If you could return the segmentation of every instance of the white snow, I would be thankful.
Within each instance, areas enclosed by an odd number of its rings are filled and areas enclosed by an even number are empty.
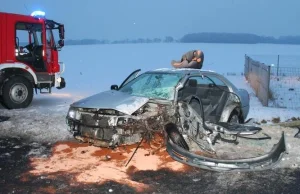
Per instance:
[[[54,142],[71,138],[71,134],[67,130],[67,126],[65,122],[65,118],[70,104],[81,99],[105,90],[108,90],[112,84],[121,84],[124,79],[133,71],[140,68],[144,71],[162,68],[170,68],[172,59],[178,60],[184,52],[191,49],[200,48],[205,52],[205,56],[204,69],[209,69],[223,74],[235,72],[237,76],[227,76],[237,87],[244,88],[249,91],[251,97],[250,110],[248,118],[253,118],[257,121],[265,120],[270,122],[273,118],[280,117],[282,122],[293,117],[300,117],[300,111],[296,109],[288,109],[267,107],[263,107],[259,101],[255,96],[253,91],[245,79],[241,74],[244,68],[244,55],[248,53],[257,54],[265,54],[280,53],[297,54],[300,48],[300,46],[278,45],[269,45],[259,44],[255,45],[227,44],[138,44],[67,46],[63,48],[60,54],[60,60],[64,62],[66,67],[63,77],[65,77],[67,84],[66,88],[61,90],[54,89],[52,94],[36,94],[30,107],[25,109],[13,110],[7,110],[0,106],[0,115],[11,117],[8,121],[0,122],[0,136],[18,136],[30,138],[34,141],[47,141]]]
[[[288,108],[291,109],[293,108],[300,109],[300,75],[298,76],[278,76],[271,77],[270,86],[270,87],[274,100],[269,102],[269,106],[278,107]]]
[[[238,88],[242,88],[247,90],[249,92],[250,96],[250,109],[249,113],[248,118],[254,118],[255,122],[260,122],[264,120],[268,122],[272,121],[273,118],[280,118],[280,121],[286,121],[294,117],[296,118],[300,117],[300,109],[284,108],[275,108],[271,106],[267,107],[263,106],[259,100],[255,95],[254,91],[243,76],[226,76],[229,80],[233,82]],[[286,95],[283,93],[286,91],[282,91],[277,93],[277,95],[282,96]],[[287,104],[288,104],[289,100],[287,99],[286,98],[286,102],[281,102]]]

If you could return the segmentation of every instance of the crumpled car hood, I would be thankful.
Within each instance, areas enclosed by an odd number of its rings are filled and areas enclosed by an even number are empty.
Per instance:
[[[110,91],[105,91],[94,95],[83,99],[73,103],[71,106],[73,107],[82,108],[86,108],[107,109],[113,109],[124,113],[130,115],[133,113],[149,101],[149,99],[145,97],[141,97],[129,95],[129,94],[113,90],[108,90]]]

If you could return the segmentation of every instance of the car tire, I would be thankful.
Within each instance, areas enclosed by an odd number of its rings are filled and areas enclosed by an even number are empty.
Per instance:
[[[241,123],[240,120],[238,112],[235,110],[234,109],[228,119],[228,123],[235,123],[240,124]]]
[[[8,79],[3,85],[3,92],[2,96],[3,104],[6,108],[11,109],[16,109],[25,108],[29,106],[32,101],[33,97],[33,87],[29,80],[23,77],[19,76],[13,76]]]
[[[181,133],[179,131],[176,124],[172,123],[168,123],[165,127],[166,132],[168,136],[172,141],[173,142],[177,145],[181,147],[186,150],[189,150],[189,147]]]

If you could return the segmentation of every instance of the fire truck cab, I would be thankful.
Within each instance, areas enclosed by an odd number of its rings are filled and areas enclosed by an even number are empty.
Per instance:
[[[54,87],[60,89],[64,88],[66,84],[65,79],[61,75],[65,68],[63,63],[59,61],[58,53],[64,45],[64,25],[56,22],[52,20],[46,19],[44,11],[37,11],[29,15],[24,15],[0,12],[0,100],[4,107],[11,109],[26,108],[31,104],[33,97],[34,89],[36,94],[38,90],[42,93],[51,93],[51,88]],[[59,40],[56,42],[56,38]]]

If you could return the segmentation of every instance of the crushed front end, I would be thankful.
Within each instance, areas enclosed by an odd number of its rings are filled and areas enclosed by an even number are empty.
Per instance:
[[[165,120],[171,118],[166,114],[170,114],[168,106],[150,102],[148,102],[132,114],[130,115],[121,112],[113,109],[103,109],[81,108],[70,107],[66,120],[68,126],[68,130],[73,134],[74,138],[83,142],[88,142],[94,146],[105,147],[115,147],[119,145],[129,145],[137,143],[141,140],[143,135],[150,132],[162,131]]]

